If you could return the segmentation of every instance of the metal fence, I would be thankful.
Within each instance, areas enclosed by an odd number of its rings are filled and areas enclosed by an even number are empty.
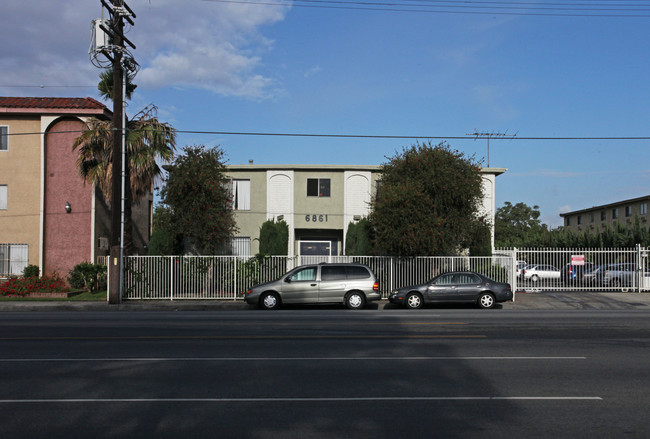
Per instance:
[[[319,257],[304,256],[290,257],[276,256],[261,258],[252,258],[233,256],[131,256],[126,258],[123,295],[124,299],[164,299],[168,300],[187,299],[243,299],[243,292],[253,285],[277,279],[289,270],[300,265],[324,262],[356,262],[368,265],[378,277],[382,297],[386,298],[393,289],[404,286],[426,282],[438,274],[456,270],[473,270],[501,282],[508,282],[515,277],[514,259],[501,256],[498,260],[490,257],[425,257],[403,258],[357,256]]]
[[[515,259],[517,266],[516,278],[511,282],[516,290],[535,291],[553,290],[564,291],[628,291],[635,292],[650,291],[650,268],[648,259],[649,249],[638,246],[634,248],[623,249],[617,248],[604,249],[600,248],[586,249],[582,248],[566,249],[497,249],[494,254],[497,259],[501,256],[509,260]]]
[[[392,290],[403,286],[424,283],[440,273],[461,270],[476,271],[495,280],[510,283],[514,291],[650,291],[650,268],[648,264],[649,249],[638,247],[630,249],[497,249],[492,257],[420,257],[406,258],[355,256],[298,256],[294,257],[276,256],[262,258],[235,256],[130,256],[126,258],[123,295],[124,299],[242,299],[244,292],[253,285],[277,279],[291,269],[301,265],[325,262],[333,263],[356,262],[368,265],[378,277],[382,297],[386,298]]]

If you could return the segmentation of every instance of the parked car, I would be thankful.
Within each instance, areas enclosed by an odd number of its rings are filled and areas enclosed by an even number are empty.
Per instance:
[[[245,301],[249,304],[270,310],[279,308],[284,304],[327,304],[338,303],[343,304],[350,309],[360,309],[364,307],[366,302],[380,299],[379,285],[376,276],[368,266],[361,264],[344,263],[330,264],[305,265],[295,268],[274,281],[254,286],[246,292]]]
[[[392,292],[388,298],[391,303],[402,305],[411,309],[421,308],[426,303],[445,303],[460,302],[475,303],[481,308],[492,308],[498,302],[513,300],[513,294],[510,284],[495,281],[475,272],[464,271],[445,273],[437,276],[427,283],[400,288]]]
[[[602,285],[604,276],[608,265],[604,264],[605,265],[596,265],[592,266],[589,270],[584,272],[581,280],[583,285],[596,287]]]
[[[526,261],[521,260],[517,260],[519,261],[516,261],[516,276],[517,278],[521,278],[523,275],[523,269],[528,265]]]
[[[619,263],[617,264],[611,264],[607,266],[602,279],[603,286],[610,287],[629,287],[635,285],[636,281],[635,277],[637,272],[636,264],[632,263]]]
[[[540,280],[556,280],[560,279],[560,270],[554,266],[550,265],[538,264],[534,264],[526,267],[523,271],[525,280],[529,280],[533,282],[536,282]]]
[[[583,277],[585,273],[591,271],[594,266],[594,264],[590,262],[586,262],[582,265],[574,265],[570,263],[565,265],[560,271],[560,279],[565,283],[571,283],[573,284],[582,283]]]

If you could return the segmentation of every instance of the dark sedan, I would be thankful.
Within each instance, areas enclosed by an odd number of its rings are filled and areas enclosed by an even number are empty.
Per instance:
[[[452,272],[441,274],[425,284],[404,287],[392,292],[389,298],[391,303],[402,305],[411,309],[418,309],[428,303],[453,303],[458,302],[475,303],[481,308],[492,308],[498,302],[513,300],[513,293],[511,287],[508,283],[497,282],[478,273],[465,271],[466,272]]]

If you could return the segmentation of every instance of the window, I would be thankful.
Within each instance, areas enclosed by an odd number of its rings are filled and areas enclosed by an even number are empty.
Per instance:
[[[233,210],[250,210],[250,180],[246,179],[233,179],[231,183],[232,184],[233,204]]]
[[[307,197],[330,197],[330,179],[307,179]]]
[[[625,216],[627,217],[631,217],[632,215],[632,206],[626,206],[625,209]]]
[[[236,256],[250,256],[250,241],[251,243],[250,237],[233,237],[231,243],[231,255]]]
[[[322,266],[321,269],[321,280],[324,281],[343,280],[347,279],[346,271],[344,266]]]
[[[13,275],[20,275],[28,264],[28,244],[0,244],[0,276]]]
[[[601,221],[605,221],[606,219],[606,211],[601,211]]]
[[[646,215],[647,213],[647,203],[641,203],[640,206],[640,215]]]
[[[595,218],[595,217],[594,213],[590,213],[589,215],[590,223],[593,223]]]
[[[8,208],[8,186],[6,185],[0,185],[0,210],[7,210]]]
[[[581,215],[578,215],[577,218],[577,223],[579,226],[582,222],[582,220]]]
[[[618,217],[618,208],[614,208],[613,210],[612,208],[612,219],[617,219]]]
[[[566,220],[566,226],[570,226],[571,224],[571,217],[567,217],[565,218]]]
[[[0,151],[7,151],[8,149],[8,126],[0,126]]]
[[[296,271],[290,275],[290,279],[292,282],[299,281],[315,281],[316,279],[317,267],[307,267]]]

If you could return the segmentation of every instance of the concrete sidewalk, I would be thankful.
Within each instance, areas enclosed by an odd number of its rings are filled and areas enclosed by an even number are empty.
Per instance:
[[[105,302],[49,301],[0,301],[0,312],[36,312],[59,311],[93,311],[98,312],[117,311],[239,311],[255,309],[241,300],[188,300],[166,301],[160,300],[142,301],[130,300],[117,305],[110,305]],[[548,291],[533,293],[517,293],[515,301],[498,304],[498,307],[504,310],[556,310],[560,309],[615,310],[650,309],[650,293],[618,293],[562,292]],[[383,300],[368,304],[366,309],[374,310],[379,309],[388,311],[403,309]],[[452,305],[445,305],[444,309],[452,309]]]

